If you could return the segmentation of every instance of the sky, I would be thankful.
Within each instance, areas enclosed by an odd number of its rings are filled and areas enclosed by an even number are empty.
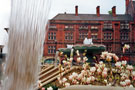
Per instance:
[[[110,9],[114,6],[116,6],[116,13],[119,14],[124,14],[125,12],[125,0],[52,0],[52,4],[50,10],[49,19],[53,18],[53,17],[59,13],[65,13],[63,12],[70,13],[75,13],[75,6],[78,5],[78,12],[84,14],[82,13],[89,14],[95,14],[96,12],[96,8],[99,4],[100,8],[100,13],[103,14],[107,14]],[[0,0],[0,28],[10,27],[9,26],[10,10],[11,8],[10,3],[11,5],[11,0]]]

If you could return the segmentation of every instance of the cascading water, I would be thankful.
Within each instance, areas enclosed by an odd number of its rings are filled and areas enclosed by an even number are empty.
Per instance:
[[[11,14],[9,36],[8,48],[8,52],[5,69],[4,79],[4,83],[2,89],[3,90],[34,90],[34,85],[36,82],[38,78],[38,73],[39,69],[38,68],[40,59],[41,59],[43,49],[43,45],[45,36],[45,32],[49,10],[50,8],[51,0],[12,0],[11,3]]]

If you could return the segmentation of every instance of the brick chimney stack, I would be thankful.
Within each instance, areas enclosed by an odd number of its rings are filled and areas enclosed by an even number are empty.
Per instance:
[[[126,2],[126,8],[128,6],[129,2],[129,0],[124,1]]]
[[[116,17],[116,6],[113,6],[112,9],[112,13],[113,17]]]
[[[78,6],[75,6],[75,16],[78,16]]]
[[[100,15],[100,6],[97,6],[96,9],[96,13],[99,18]]]

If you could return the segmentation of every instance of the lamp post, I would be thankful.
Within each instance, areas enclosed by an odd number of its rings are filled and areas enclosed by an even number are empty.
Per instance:
[[[55,59],[54,63],[57,63],[56,59],[57,60],[56,52],[57,48],[57,40],[54,41],[55,46],[54,57],[54,61]]]

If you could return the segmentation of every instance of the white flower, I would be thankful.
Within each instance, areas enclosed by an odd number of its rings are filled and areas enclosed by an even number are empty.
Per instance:
[[[105,71],[103,72],[102,73],[102,77],[106,78],[107,76],[107,72]]]
[[[65,78],[63,78],[62,81],[64,83],[68,80]]]
[[[80,79],[84,76],[81,74],[79,74],[77,79],[80,80],[82,80]]]
[[[81,57],[78,57],[77,60],[78,64],[81,60]]]
[[[128,86],[131,88],[134,86],[132,85]]]
[[[124,47],[125,49],[129,49],[131,47],[127,44],[125,44]]]
[[[115,65],[118,69],[119,68],[121,67],[121,62],[116,62]]]
[[[89,59],[87,57],[83,57],[83,60],[87,61]]]
[[[64,65],[68,64],[66,63],[68,62],[64,60],[62,61]]]
[[[125,80],[126,85],[130,85],[131,81],[128,79]]]
[[[107,56],[106,61],[111,61],[112,57],[111,56]]]
[[[54,90],[52,89],[54,88],[51,87],[47,88],[47,90]]]
[[[78,49],[76,52],[77,56],[80,56],[79,51]]]
[[[120,83],[121,86],[125,87],[126,86],[126,82],[122,81]]]
[[[91,76],[91,80],[92,82],[95,81],[95,77],[93,76]]]
[[[73,78],[77,78],[78,74],[74,72],[72,74]]]
[[[104,82],[107,84],[107,80],[105,78]]]
[[[102,65],[103,63],[103,61],[101,61],[98,63]]]
[[[91,80],[90,76],[89,79],[88,77],[86,82],[89,84]]]
[[[100,68],[97,69],[98,74],[102,74],[100,73],[102,72]]]
[[[84,69],[83,71],[82,69],[81,74],[83,74],[83,75],[87,73]]]
[[[135,71],[133,71],[132,74],[132,76],[135,76]]]
[[[72,62],[73,60],[73,58],[70,58],[69,61]]]
[[[103,72],[107,72],[109,70],[106,68],[104,68]]]
[[[90,70],[93,74],[96,70],[96,67],[91,67]]]
[[[127,68],[129,70],[133,70],[133,66],[132,65],[128,65]]]
[[[70,83],[65,83],[65,87],[71,86],[70,85]]]
[[[121,65],[122,64],[124,67],[127,63],[127,61],[122,61]]]
[[[69,78],[69,80],[72,80],[73,79],[73,75],[70,75]]]
[[[86,77],[84,77],[80,80],[83,82],[86,82]]]
[[[105,59],[105,55],[100,55],[101,59]]]
[[[109,52],[105,51],[101,53],[103,54],[101,55],[104,55],[106,57],[108,53]]]

